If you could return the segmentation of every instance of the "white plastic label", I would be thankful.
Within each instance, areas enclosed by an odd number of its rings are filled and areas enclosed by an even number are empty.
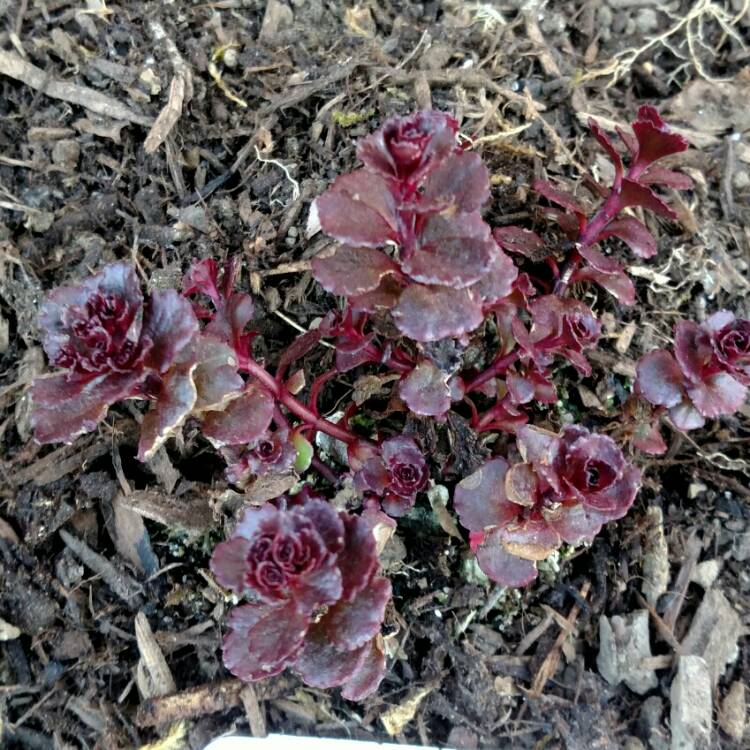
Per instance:
[[[220,737],[210,743],[204,750],[388,750],[392,748],[400,750],[438,750],[438,748],[410,746],[390,743],[385,744],[345,739],[337,739],[302,737],[276,734],[263,738],[257,738],[233,736]]]

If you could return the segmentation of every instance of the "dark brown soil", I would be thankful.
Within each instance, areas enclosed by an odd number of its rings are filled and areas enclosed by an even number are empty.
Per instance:
[[[132,259],[150,284],[175,286],[191,258],[240,254],[258,301],[263,357],[272,364],[279,351],[336,303],[311,280],[307,262],[328,240],[305,236],[309,205],[335,175],[354,167],[354,141],[391,115],[431,106],[454,113],[480,150],[494,177],[489,223],[512,223],[526,216],[531,178],[542,173],[577,178],[581,164],[605,168],[584,127],[589,114],[627,124],[641,103],[655,103],[694,146],[678,164],[697,184],[690,197],[670,196],[681,223],[651,222],[661,252],[652,262],[638,264],[638,303],[631,310],[591,297],[608,335],[592,380],[565,393],[558,413],[607,422],[607,393],[626,384],[640,353],[665,342],[676,316],[698,317],[725,307],[747,316],[750,249],[750,87],[748,2],[733,0],[519,2],[360,2],[229,0],[191,2],[0,0],[0,468],[0,746],[10,748],[161,748],[200,748],[212,737],[230,729],[389,739],[380,717],[389,711],[400,741],[458,748],[667,748],[674,658],[705,591],[684,577],[696,563],[715,560],[721,569],[714,583],[749,626],[750,409],[673,440],[665,457],[643,462],[645,485],[628,518],[607,528],[590,547],[569,552],[526,591],[494,590],[471,566],[465,542],[448,535],[425,499],[400,527],[387,569],[394,584],[394,607],[388,616],[391,670],[376,696],[360,706],[281,676],[243,692],[221,666],[219,643],[228,606],[207,570],[208,556],[242,498],[223,479],[221,462],[191,428],[146,468],[135,460],[137,408],[117,407],[100,430],[68,447],[38,447],[30,436],[25,388],[44,367],[35,320],[42,292],[116,258]],[[651,641],[660,684],[645,697],[606,683],[597,670],[600,619],[643,608],[644,558],[654,532],[647,508],[662,509],[671,586],[651,614]],[[483,449],[458,421],[434,434],[436,463],[470,466]],[[182,113],[162,144],[147,154],[143,141],[179,77],[188,86]],[[737,680],[747,682],[750,650],[743,637],[713,696],[716,707]],[[153,644],[164,654],[174,685],[147,678]],[[714,747],[747,747],[726,733],[725,718],[715,711]],[[317,348],[303,363],[312,376],[331,359],[329,349]],[[332,412],[353,381],[343,377],[325,404]],[[51,97],[50,81],[73,83],[74,97]],[[41,80],[18,74],[18,59],[43,71]],[[135,637],[135,617],[140,611],[154,633]],[[676,27],[661,43],[648,41]]]

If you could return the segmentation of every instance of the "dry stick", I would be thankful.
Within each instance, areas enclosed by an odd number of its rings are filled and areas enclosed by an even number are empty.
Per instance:
[[[174,70],[174,75],[170,84],[168,99],[158,116],[146,138],[144,145],[145,152],[150,154],[154,153],[167,137],[181,116],[184,107],[191,99],[193,95],[193,88],[191,71],[172,39],[168,35],[159,21],[152,20],[147,23],[147,28],[151,37],[157,45],[164,46]]]
[[[666,626],[673,632],[678,617],[682,608],[693,571],[700,555],[702,543],[694,530],[686,544],[686,548],[685,559],[675,582],[675,597],[666,609],[664,615],[663,620]]]
[[[237,679],[229,679],[202,685],[171,695],[147,700],[141,703],[136,714],[136,725],[140,727],[156,726],[173,723],[181,719],[191,719],[214,713],[223,712],[235,707],[242,705],[242,693],[246,686],[243,682]],[[258,700],[274,699],[288,693],[298,682],[286,677],[278,677],[265,680],[253,686]]]
[[[140,607],[142,603],[141,599],[142,587],[128,574],[117,570],[112,563],[94,551],[86,544],[63,529],[59,533],[67,547],[88,567],[96,573],[100,575],[109,588],[130,607],[136,609]]]
[[[73,83],[50,78],[46,72],[15,54],[0,49],[0,75],[5,75],[21,82],[47,96],[81,106],[92,112],[115,119],[124,120],[149,127],[154,120],[150,117],[137,113],[118,101],[91,88]]]
[[[540,697],[547,682],[557,669],[560,659],[560,654],[564,641],[569,635],[575,623],[580,611],[580,606],[576,602],[573,606],[567,619],[568,629],[562,629],[554,643],[550,651],[546,656],[533,680],[531,688],[529,692],[529,696],[535,698]],[[586,580],[580,589],[579,594],[582,599],[585,599],[590,588],[590,581]]]

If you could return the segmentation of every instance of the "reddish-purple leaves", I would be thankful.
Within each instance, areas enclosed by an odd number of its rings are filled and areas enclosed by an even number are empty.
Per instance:
[[[172,290],[154,292],[148,299],[144,299],[134,269],[126,263],[113,263],[79,285],[58,287],[44,301],[40,318],[44,347],[53,366],[63,368],[66,372],[38,379],[31,388],[33,408],[31,420],[38,442],[70,442],[78,435],[93,430],[106,415],[110,405],[125,398],[149,396],[161,387],[162,377],[177,356],[197,333],[198,325],[189,303]]]
[[[620,450],[610,437],[592,434],[583,427],[567,427],[559,436],[527,425],[517,429],[517,441],[523,462],[510,466],[504,458],[493,459],[457,485],[454,496],[454,503],[462,524],[471,531],[479,565],[489,577],[505,586],[527,585],[536,575],[536,562],[545,559],[563,542],[574,543],[593,538],[605,522],[622,517],[632,504],[640,483],[640,472],[625,460]]]
[[[354,309],[369,311],[384,308],[392,310],[397,327],[406,337],[425,342],[460,336],[475,329],[482,321],[484,308],[509,293],[518,271],[500,249],[478,211],[489,196],[489,176],[478,155],[464,152],[456,143],[457,122],[449,116],[438,112],[425,112],[406,118],[392,118],[378,131],[359,143],[358,154],[366,166],[351,174],[338,177],[330,189],[315,201],[322,229],[343,244],[331,255],[313,259],[313,275],[328,291],[348,297]],[[395,245],[388,253],[373,248]]]
[[[659,159],[688,149],[688,143],[683,137],[671,132],[653,107],[640,107],[633,127],[634,135],[617,130],[630,155],[630,166],[625,170],[621,156],[607,133],[593,120],[589,120],[589,128],[614,165],[615,175],[612,185],[606,188],[587,175],[587,183],[593,193],[604,200],[593,214],[584,200],[545,180],[536,180],[532,186],[545,199],[559,208],[541,207],[541,214],[556,222],[567,236],[576,243],[577,254],[571,258],[574,270],[568,282],[589,280],[599,284],[624,304],[634,304],[635,290],[622,265],[594,248],[596,244],[609,237],[617,237],[627,244],[638,257],[650,258],[656,253],[656,241],[644,224],[634,217],[621,214],[625,209],[637,207],[644,208],[675,221],[678,215],[652,190],[651,185],[662,185],[687,189],[692,186],[690,178],[655,164]],[[533,258],[538,257],[541,241],[534,233],[524,234],[519,227],[504,227],[493,232],[500,246]]]
[[[447,377],[431,360],[422,360],[416,366],[399,384],[399,395],[413,413],[424,416],[441,417],[449,410],[451,402],[451,391],[447,381]]]
[[[661,348],[643,356],[637,366],[636,391],[653,405],[667,408],[672,421],[678,429],[689,430],[703,426],[705,419],[731,414],[741,407],[747,395],[747,387],[750,383],[750,321],[736,318],[730,311],[718,311],[701,324],[690,321],[679,321],[675,327],[674,354]]]
[[[406,514],[414,504],[416,495],[426,487],[428,478],[428,470],[424,456],[412,438],[401,436],[387,439],[378,447],[362,442],[353,443],[348,450],[350,467],[354,473],[354,484],[360,492],[373,494],[381,498],[383,509],[391,516],[398,517]]]
[[[289,508],[283,499],[258,509],[248,509],[229,540],[216,546],[210,566],[218,582],[240,596],[252,595],[257,601],[238,607],[231,613],[223,649],[225,666],[240,679],[253,681],[291,668],[313,687],[341,686],[350,699],[361,700],[376,689],[385,672],[385,660],[377,657],[383,651],[378,642],[380,628],[391,593],[390,582],[378,576],[375,543],[368,521],[336,510],[326,503],[312,498]]]

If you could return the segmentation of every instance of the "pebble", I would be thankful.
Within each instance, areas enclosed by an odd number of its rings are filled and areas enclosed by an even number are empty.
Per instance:
[[[647,34],[651,33],[659,27],[660,21],[655,10],[647,8],[637,13],[635,20],[636,27],[639,33],[643,34]]]
[[[691,576],[691,581],[699,585],[705,590],[709,590],[717,578],[721,569],[720,562],[714,558],[700,563],[696,565]]]
[[[643,660],[652,657],[649,638],[649,616],[647,610],[637,610],[625,616],[601,617],[599,626],[600,648],[597,658],[597,666],[601,675],[611,685],[616,685],[623,681],[633,691],[641,696],[658,685],[658,680],[654,669],[643,669],[638,666]]]
[[[742,681],[737,680],[731,685],[721,705],[718,717],[718,723],[722,730],[730,737],[738,742],[742,740],[744,734],[746,723],[746,691],[745,686]]]
[[[704,659],[698,656],[680,656],[677,673],[672,683],[670,694],[671,705],[670,724],[672,733],[671,750],[709,750],[711,743],[712,715],[712,699],[711,678],[708,665]]]

